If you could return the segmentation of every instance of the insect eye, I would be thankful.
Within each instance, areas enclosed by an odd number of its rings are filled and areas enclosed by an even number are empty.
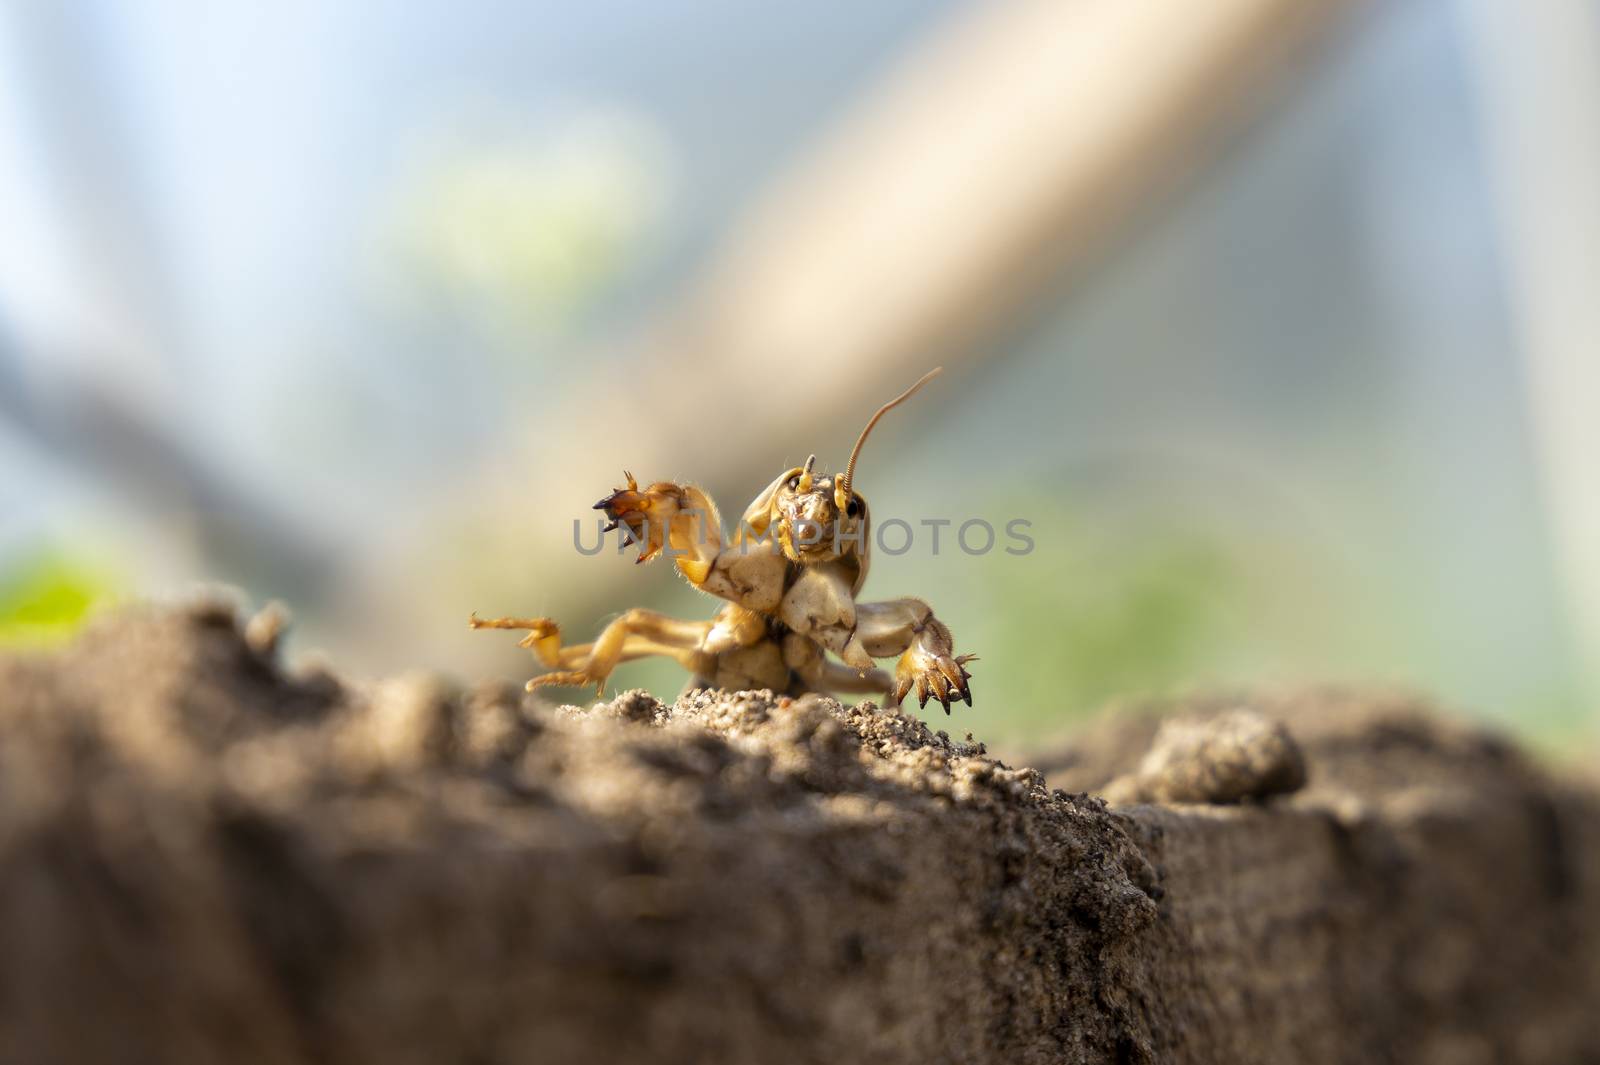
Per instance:
[[[854,518],[860,516],[862,505],[860,497],[852,496],[847,506],[846,511],[848,517]]]
[[[800,479],[799,475],[795,475],[790,477],[786,483],[787,487],[792,490],[798,487]]]

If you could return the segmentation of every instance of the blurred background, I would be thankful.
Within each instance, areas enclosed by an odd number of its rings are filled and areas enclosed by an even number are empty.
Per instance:
[[[1600,445],[1600,6],[1589,0],[1082,2],[677,3],[193,3],[18,0],[0,7],[0,641],[29,645],[59,638],[102,604],[222,580],[293,610],[293,655],[320,649],[358,675],[418,667],[520,680],[534,670],[508,633],[468,633],[467,614],[554,614],[574,641],[633,604],[701,618],[716,608],[663,565],[574,551],[572,526],[622,475],[697,481],[733,516],[776,472],[812,453],[837,470],[867,414],[934,364],[947,374],[878,430],[857,476],[877,518],[1031,521],[1031,554],[912,551],[874,558],[870,597],[926,596],[979,662],[973,708],[950,727],[1006,743],[1047,736],[1112,697],[1200,685],[1334,680],[1414,685],[1557,750],[1592,747],[1600,672],[1600,486],[1587,461]],[[641,662],[613,678],[670,697],[684,681],[675,666]]]

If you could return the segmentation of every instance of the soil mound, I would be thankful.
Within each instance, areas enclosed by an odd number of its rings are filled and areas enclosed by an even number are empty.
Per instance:
[[[503,686],[459,689],[420,674],[361,687],[280,666],[270,618],[242,628],[229,608],[203,604],[187,610],[138,609],[102,619],[61,652],[0,659],[0,1060],[11,1062],[957,1062],[1575,1061],[1600,1053],[1600,807],[1592,793],[1553,782],[1501,742],[1401,700],[1315,693],[1275,702],[1187,706],[1189,729],[1150,749],[1156,728],[1141,718],[1113,722],[1037,770],[1010,767],[897,711],[757,693],[695,693],[670,706],[634,691],[588,710],[544,707]],[[1127,797],[1204,801],[1111,808],[1085,792],[1114,785]]]

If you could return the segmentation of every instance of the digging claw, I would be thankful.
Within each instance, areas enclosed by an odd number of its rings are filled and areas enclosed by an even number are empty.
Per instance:
[[[942,704],[947,714],[951,712],[952,699],[958,699],[971,706],[970,674],[964,667],[965,663],[974,659],[974,654],[953,657],[914,647],[903,655],[897,667],[895,684],[891,694],[896,704],[902,704],[914,687],[917,693],[919,706],[925,708],[930,698],[935,698]]]
[[[677,486],[663,483],[641,490],[632,473],[624,471],[626,486],[618,489],[594,504],[594,509],[603,511],[610,522],[603,528],[604,533],[624,527],[629,541],[640,546],[642,552],[636,562],[646,562],[660,554],[665,543],[666,528],[678,510]]]

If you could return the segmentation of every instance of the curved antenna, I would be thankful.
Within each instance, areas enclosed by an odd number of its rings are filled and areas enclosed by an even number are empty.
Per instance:
[[[885,413],[907,400],[930,380],[942,371],[942,367],[937,367],[927,373],[915,383],[898,396],[880,407],[868,422],[855,443],[842,478],[835,483],[835,505],[842,509],[847,505],[850,497],[854,469],[864,443],[877,423]]]

